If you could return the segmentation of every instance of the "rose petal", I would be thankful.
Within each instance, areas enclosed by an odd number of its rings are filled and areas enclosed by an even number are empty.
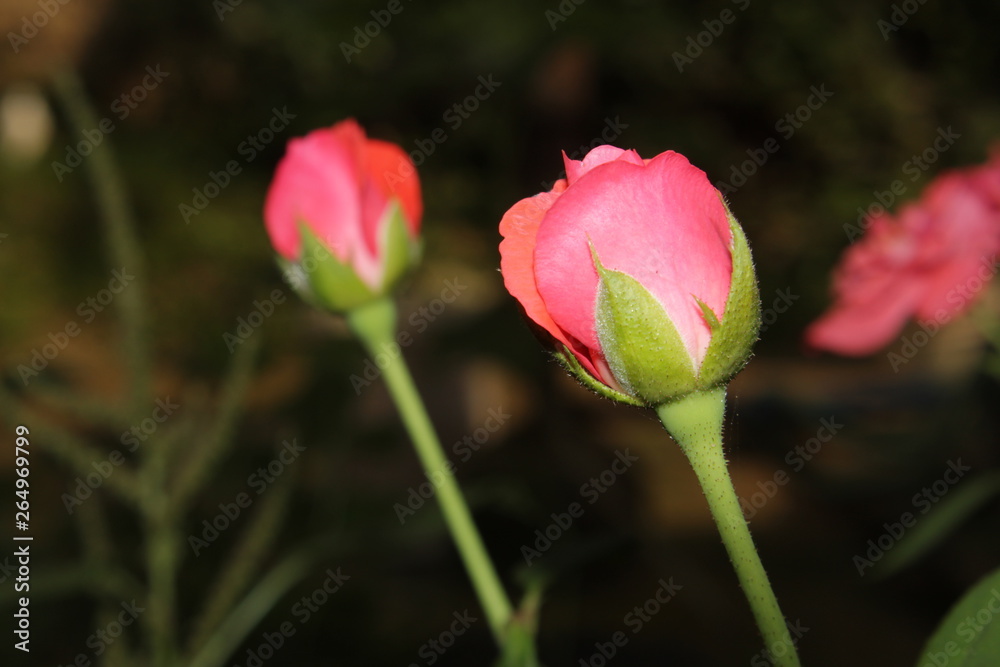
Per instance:
[[[643,162],[636,151],[623,149],[608,145],[601,145],[589,151],[582,161],[572,160],[563,151],[563,157],[567,182],[570,186],[581,176],[599,165],[614,161],[621,160],[642,166]]]
[[[500,230],[503,240],[500,245],[501,261],[501,271],[507,291],[519,302],[527,317],[574,353],[588,372],[607,384],[611,374],[601,374],[591,358],[591,354],[577,341],[568,336],[551,318],[537,290],[533,265],[536,238],[539,226],[546,213],[566,188],[565,180],[556,181],[552,191],[521,200],[505,213],[500,223]]]
[[[595,309],[598,281],[591,257],[592,246],[605,267],[630,275],[646,287],[664,306],[698,369],[708,346],[711,332],[694,297],[698,297],[721,317],[729,291],[732,268],[730,249],[731,235],[724,206],[703,172],[677,153],[667,151],[643,166],[626,159],[602,163],[584,174],[552,205],[537,233],[534,264],[538,292],[555,324],[593,350],[600,350],[595,327]]]
[[[416,169],[409,157],[398,145],[378,140],[372,139],[367,142],[367,161],[365,166],[368,177],[385,199],[396,198],[401,206],[409,229],[415,238],[418,234],[423,211],[420,184]]]
[[[329,244],[339,259],[346,262],[351,250],[360,238],[361,201],[359,195],[356,166],[351,148],[351,131],[348,127],[341,130],[330,128],[314,131],[305,137],[293,139],[289,142],[285,155],[277,166],[265,203],[264,214],[266,227],[275,248],[282,256],[293,260],[298,259],[301,250],[298,223],[307,224],[321,240]]]

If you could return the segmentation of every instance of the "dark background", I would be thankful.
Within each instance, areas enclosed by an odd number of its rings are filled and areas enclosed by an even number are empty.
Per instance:
[[[673,148],[721,182],[773,137],[779,148],[727,198],[753,245],[765,311],[786,294],[787,311],[772,313],[753,360],[732,385],[726,437],[737,492],[748,499],[784,469],[789,475],[750,523],[784,611],[805,630],[798,645],[806,665],[910,665],[949,604],[998,562],[996,501],[984,506],[916,564],[891,577],[859,576],[854,561],[958,458],[980,475],[996,465],[997,381],[981,370],[984,347],[969,318],[953,322],[896,373],[884,352],[858,361],[805,353],[802,329],[828,305],[829,274],[859,216],[895,179],[905,179],[907,200],[946,168],[982,162],[1000,131],[998,4],[925,2],[896,30],[885,29],[897,4],[863,2],[568,2],[540,2],[401,2],[399,13],[347,62],[342,48],[388,3],[243,1],[239,4],[70,0],[16,54],[7,36],[2,47],[2,90],[50,102],[51,126],[6,128],[0,177],[0,350],[8,388],[37,409],[16,370],[76,313],[76,304],[106,288],[112,268],[85,165],[58,179],[51,165],[81,140],[50,91],[49,77],[61,67],[77,71],[97,115],[115,123],[107,139],[122,170],[145,259],[157,396],[180,403],[179,413],[212,409],[231,356],[223,337],[277,288],[288,297],[252,336],[262,345],[230,451],[184,521],[193,534],[248,485],[248,477],[293,437],[307,449],[283,474],[295,477],[287,512],[268,549],[267,566],[306,540],[325,535],[336,548],[281,598],[228,664],[246,665],[246,651],[293,616],[292,606],[338,567],[351,578],[265,665],[424,665],[419,649],[466,609],[478,620],[436,664],[487,665],[496,655],[485,621],[432,501],[401,525],[393,508],[425,480],[381,381],[356,393],[349,376],[364,372],[364,354],[339,321],[310,310],[282,282],[260,216],[268,180],[287,140],[353,115],[371,134],[417,152],[440,127],[447,140],[416,154],[425,202],[425,259],[400,296],[401,326],[415,335],[406,353],[446,448],[483,425],[492,407],[511,416],[457,472],[493,557],[514,598],[533,575],[548,578],[538,644],[546,665],[578,665],[620,629],[630,638],[609,665],[751,665],[762,645],[693,475],[652,414],[602,401],[576,386],[533,340],[498,274],[497,222],[513,202],[547,188],[562,172],[560,149],[575,157],[604,139],[648,157]],[[69,664],[96,627],[93,596],[55,583],[78,560],[89,531],[60,502],[77,476],[40,444],[32,463],[34,532],[33,664]],[[71,390],[109,405],[125,400],[125,367],[115,305],[96,317],[32,383]],[[625,448],[639,458],[530,569],[520,552]],[[237,522],[197,558],[187,551],[181,568],[180,630],[230,560],[242,526]],[[113,560],[142,580],[141,532],[129,507],[105,493]],[[110,453],[130,425],[97,427],[42,408],[33,419],[57,422]],[[672,577],[683,589],[634,636],[622,619]],[[242,170],[188,223],[178,209],[234,158]],[[913,182],[903,168],[949,126],[961,137]],[[238,147],[266,126],[276,107],[295,115],[288,126],[250,160]],[[148,66],[170,73],[123,119],[113,101],[141,82]],[[797,473],[785,457],[817,434],[825,418],[843,426]],[[39,5],[18,0],[0,10],[3,35],[20,30]],[[500,85],[457,125],[448,111],[474,93],[482,76]],[[450,279],[468,287],[437,316],[423,316]],[[819,108],[800,110],[815,86],[833,93]],[[776,125],[798,110],[804,120],[790,137]],[[12,456],[0,457],[4,488],[12,488]],[[697,55],[678,72],[675,52]],[[124,641],[142,642],[134,625]]]

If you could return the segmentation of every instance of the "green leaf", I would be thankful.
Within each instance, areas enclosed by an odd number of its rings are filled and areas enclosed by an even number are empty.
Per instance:
[[[1000,492],[1000,471],[993,471],[969,480],[961,485],[936,504],[921,522],[908,531],[876,567],[874,573],[880,578],[890,576],[918,560],[953,533],[961,523],[988,501]]]
[[[599,285],[596,310],[596,320],[598,337],[609,366],[626,393],[656,405],[688,393],[698,387],[692,360],[675,326],[661,305],[643,285],[627,274],[604,268],[594,252],[594,261],[599,277]]]
[[[727,298],[726,308],[718,327],[713,327],[713,334],[699,373],[699,385],[705,388],[725,383],[745,365],[751,354],[752,348],[758,337],[761,310],[759,293],[750,248],[742,228],[727,208],[732,236],[732,274],[730,292]]]
[[[995,667],[1000,664],[1000,596],[1000,568],[980,581],[959,600],[940,624],[926,645],[916,664],[920,667],[931,665],[946,665],[950,667]]]

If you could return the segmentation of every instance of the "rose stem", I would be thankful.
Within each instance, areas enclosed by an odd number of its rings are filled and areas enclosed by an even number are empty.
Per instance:
[[[503,645],[506,630],[512,614],[512,607],[475,525],[457,482],[448,465],[440,443],[401,353],[383,368],[385,380],[413,442],[427,478],[437,480],[437,496],[446,523],[463,561],[498,645]],[[396,314],[394,304],[389,299],[381,299],[358,308],[348,313],[348,322],[372,356],[395,344]]]
[[[725,406],[725,386],[710,390],[692,393],[678,400],[658,406],[657,412],[662,422],[688,458],[705,494],[711,512],[761,633],[776,665],[784,667],[800,667],[799,659],[774,593],[755,547],[729,475],[722,443],[722,429]],[[785,649],[777,655],[779,645]]]

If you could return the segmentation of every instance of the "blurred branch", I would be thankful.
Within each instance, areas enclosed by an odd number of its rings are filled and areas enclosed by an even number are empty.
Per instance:
[[[188,667],[218,667],[224,664],[232,653],[278,601],[284,595],[307,574],[319,559],[335,549],[339,545],[331,537],[323,541],[305,546],[286,558],[265,575],[232,611],[202,648],[187,663]]]
[[[200,489],[217,464],[232,447],[234,443],[235,424],[241,410],[243,397],[249,385],[255,361],[260,344],[260,335],[250,339],[237,350],[223,385],[220,403],[214,423],[202,442],[194,450],[191,457],[180,471],[173,487],[173,494],[180,512],[184,510],[195,493]]]
[[[245,590],[248,583],[258,572],[261,564],[281,527],[293,492],[296,475],[291,472],[279,480],[262,503],[240,541],[234,548],[227,562],[221,569],[221,574],[206,597],[202,611],[194,622],[189,650],[191,654],[202,648],[212,633]]]
[[[94,563],[109,564],[114,554],[109,528],[105,519],[103,503],[99,497],[95,497],[91,502],[80,506],[77,518],[77,527],[87,561]]]
[[[96,425],[103,426],[113,430],[120,429],[130,421],[130,415],[115,405],[109,405],[107,401],[92,398],[76,394],[63,388],[35,382],[31,384],[26,390],[28,394],[36,397],[50,407]]]
[[[84,550],[86,563],[105,564],[110,568],[118,571],[121,578],[130,578],[125,569],[113,564],[114,552],[109,527],[106,520],[104,505],[100,497],[95,497],[88,503],[80,507],[76,524]],[[122,637],[120,641],[113,642],[105,653],[103,663],[107,667],[123,667],[134,663],[127,637]],[[100,597],[97,615],[98,627],[107,627],[117,620],[117,616],[120,611],[120,601],[130,596],[104,596]]]
[[[78,474],[84,477],[95,472],[94,464],[108,459],[108,454],[91,446],[68,431],[57,426],[46,425],[42,420],[33,419],[25,414],[26,411],[16,406],[13,396],[0,381],[0,413],[12,423],[30,424],[34,443],[69,466]],[[133,471],[125,466],[117,466],[111,474],[103,478],[102,485],[115,492],[124,500],[133,504],[139,501],[138,482]]]
[[[1000,492],[1000,470],[994,470],[982,474],[964,483],[935,505],[922,521],[905,534],[885,556],[873,572],[877,579],[888,578],[917,561],[952,535],[964,521]]]
[[[145,558],[149,581],[148,608],[143,618],[150,640],[152,664],[159,667],[169,667],[175,664],[178,647],[177,641],[176,616],[178,558],[182,539],[179,523],[180,511],[177,503],[173,502],[167,491],[172,450],[162,441],[144,449],[140,472],[142,488],[140,511],[145,534]]]
[[[33,600],[58,597],[73,593],[83,592],[88,593],[99,599],[142,599],[144,590],[143,585],[134,577],[122,568],[100,563],[89,562],[72,565],[40,569],[32,579],[31,591]],[[13,588],[5,587],[0,593],[0,602],[6,603],[16,598]]]
[[[120,265],[136,278],[128,289],[124,289],[118,298],[125,341],[125,354],[131,378],[129,411],[132,416],[140,415],[151,401],[151,362],[145,288],[146,271],[145,262],[135,232],[135,228],[119,170],[113,156],[109,138],[105,136],[101,145],[95,148],[87,161],[87,170],[104,226],[109,256],[115,266]],[[76,134],[98,127],[98,119],[78,77],[70,71],[62,71],[53,77],[53,88]]]

